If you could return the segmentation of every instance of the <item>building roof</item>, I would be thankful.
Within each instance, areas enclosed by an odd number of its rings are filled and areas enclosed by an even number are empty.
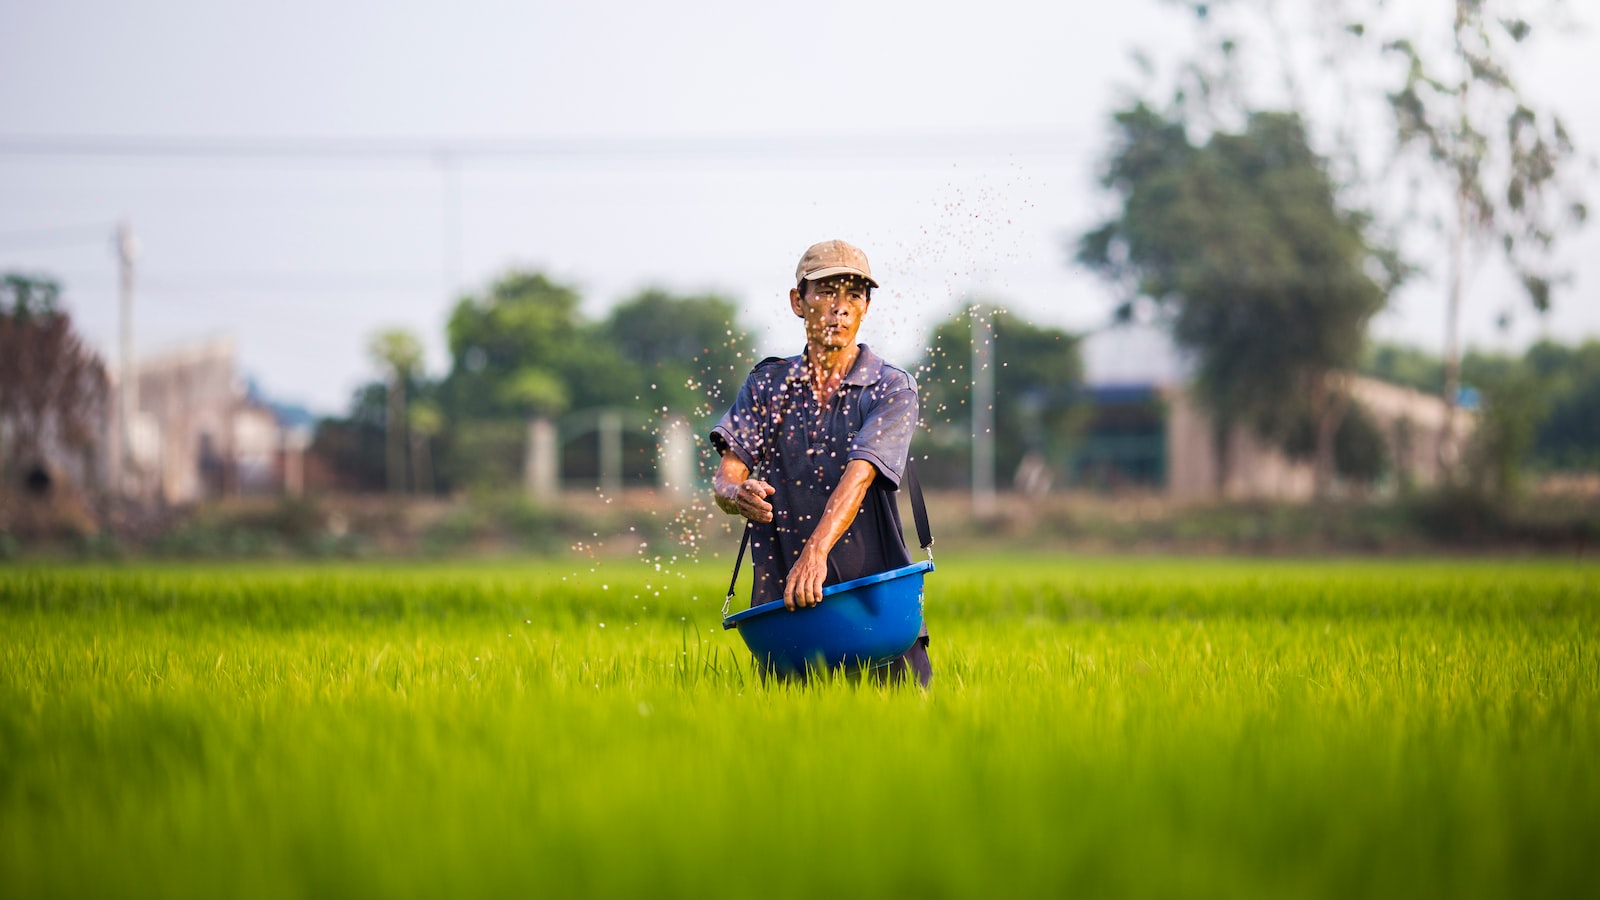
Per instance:
[[[1125,324],[1090,333],[1080,343],[1086,385],[1093,389],[1128,386],[1169,386],[1187,383],[1194,367],[1174,345],[1169,335],[1160,327],[1144,324]]]

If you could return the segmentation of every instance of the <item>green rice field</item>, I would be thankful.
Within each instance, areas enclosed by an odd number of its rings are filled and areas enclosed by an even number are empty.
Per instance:
[[[660,569],[636,559],[510,565],[0,568],[0,897],[940,897],[944,896],[1383,897],[1592,897],[1600,880],[1600,569],[1575,560],[1347,562],[941,557],[927,587],[935,682],[931,692],[835,679],[801,687],[760,682],[738,637],[719,628],[723,563]]]

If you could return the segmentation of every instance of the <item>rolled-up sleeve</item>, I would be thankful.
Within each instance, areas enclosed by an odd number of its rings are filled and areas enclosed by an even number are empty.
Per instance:
[[[852,460],[860,459],[870,462],[894,489],[898,488],[909,455],[911,440],[918,421],[918,401],[915,383],[903,381],[872,404],[866,413],[862,426],[852,440],[847,459]]]
[[[765,420],[762,403],[755,389],[756,376],[753,372],[744,382],[732,406],[712,429],[708,439],[719,455],[732,451],[753,472],[765,456],[765,447],[761,425]]]

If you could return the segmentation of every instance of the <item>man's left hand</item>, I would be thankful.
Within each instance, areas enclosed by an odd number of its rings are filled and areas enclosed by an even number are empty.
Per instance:
[[[784,605],[790,610],[818,605],[822,600],[822,588],[827,575],[827,559],[825,555],[812,553],[809,542],[791,569],[786,580],[784,596]]]

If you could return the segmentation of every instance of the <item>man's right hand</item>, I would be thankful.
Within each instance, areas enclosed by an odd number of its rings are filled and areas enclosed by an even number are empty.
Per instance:
[[[753,477],[750,468],[731,451],[725,451],[718,469],[713,478],[713,491],[716,504],[726,513],[740,515],[752,521],[762,523],[771,522],[773,518],[773,507],[764,499],[776,493],[775,488],[766,482]]]
[[[775,488],[761,479],[750,478],[733,485],[731,491],[718,493],[718,505],[727,513],[741,515],[753,521],[763,523],[773,521],[773,507],[764,499],[775,493]]]

